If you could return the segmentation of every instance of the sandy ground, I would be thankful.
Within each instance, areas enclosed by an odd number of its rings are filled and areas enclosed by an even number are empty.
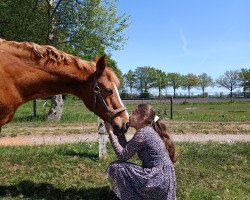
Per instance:
[[[44,124],[38,125],[23,123],[21,124],[11,124],[4,126],[0,135],[0,146],[21,145],[50,145],[67,143],[88,142],[98,141],[97,127],[98,123],[70,124]],[[173,121],[168,123],[168,129],[174,142],[208,142],[212,141],[217,142],[224,142],[228,143],[232,142],[245,141],[250,142],[250,122],[233,123],[231,122],[215,122],[211,123],[207,122],[177,122]],[[131,139],[135,130],[130,128],[126,135],[128,139]],[[107,135],[105,135],[106,141],[108,141]]]
[[[89,134],[59,134],[53,135],[54,134],[49,134],[21,135],[13,137],[9,136],[0,138],[0,146],[5,146],[28,145],[50,145],[70,143],[85,142],[97,142],[100,136],[96,133],[91,133]],[[242,141],[246,142],[250,142],[250,134],[170,134],[174,142],[214,142],[229,143]],[[134,134],[128,133],[126,136],[128,140],[132,138]],[[108,137],[109,136],[105,135],[105,141],[108,141]]]

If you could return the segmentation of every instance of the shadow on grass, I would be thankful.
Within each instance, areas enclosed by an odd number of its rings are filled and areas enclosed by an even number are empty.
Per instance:
[[[13,122],[38,122],[36,121],[42,122],[46,122],[47,120],[47,115],[43,114],[39,114],[41,115],[37,115],[35,118],[33,115],[19,116],[15,116],[13,120]]]
[[[65,149],[67,150],[63,149],[65,150],[60,149],[59,151],[58,149],[58,153],[62,155],[69,156],[76,156],[81,157],[88,158],[94,161],[98,160],[99,158],[99,157],[98,153],[84,152],[76,152],[73,150]]]
[[[64,190],[64,189],[54,187],[52,184],[46,183],[36,183],[29,181],[23,181],[18,184],[9,186],[1,185],[0,186],[0,198],[6,197],[10,198],[13,197],[27,198],[32,199],[57,200],[92,200],[118,200],[114,193],[109,191],[109,187],[91,188],[87,189],[83,189],[69,188]]]

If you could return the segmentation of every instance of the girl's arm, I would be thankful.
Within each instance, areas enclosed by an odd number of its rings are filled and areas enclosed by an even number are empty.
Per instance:
[[[127,143],[127,141],[125,135],[126,134],[116,134],[118,139],[119,144],[123,147],[125,147]],[[105,122],[104,124],[107,132],[109,135],[114,133],[113,127],[112,126],[109,122]]]
[[[135,133],[134,137],[128,142],[123,146],[121,144],[118,137],[113,133],[112,126],[110,125],[107,126],[105,122],[106,129],[109,134],[109,138],[113,147],[114,150],[119,160],[127,160],[129,159],[137,152],[142,148],[144,144],[144,140],[143,133],[139,131]],[[124,138],[121,138],[119,139],[124,141],[124,140],[125,136],[123,136]]]

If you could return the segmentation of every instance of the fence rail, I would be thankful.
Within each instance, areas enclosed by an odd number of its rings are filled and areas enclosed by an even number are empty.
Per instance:
[[[172,119],[176,120],[213,121],[213,120],[218,121],[250,121],[250,98],[180,98],[172,98],[172,108],[171,105],[171,98],[167,97],[163,97],[165,98],[153,99],[138,98],[130,99],[122,99],[130,114],[136,105],[140,103],[145,103],[152,104],[156,110],[160,117]],[[72,123],[95,122],[97,121],[97,117],[85,107],[82,101],[74,97],[67,97],[64,100],[63,113],[61,123]],[[47,115],[50,105],[50,100],[38,99],[36,103],[36,110],[34,113],[33,103],[32,101],[27,103],[23,105],[17,110],[13,123],[18,122],[32,122],[34,121],[43,122],[47,121]],[[36,114],[36,117],[33,115]]]

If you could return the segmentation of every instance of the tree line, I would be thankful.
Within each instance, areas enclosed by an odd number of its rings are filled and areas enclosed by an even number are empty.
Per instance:
[[[201,89],[203,97],[205,97],[206,93],[205,91],[207,87],[212,87],[216,86],[225,88],[230,91],[230,97],[234,96],[233,95],[233,90],[237,88],[243,88],[243,94],[246,98],[246,92],[250,87],[250,68],[243,68],[240,70],[231,70],[225,71],[225,73],[218,78],[214,80],[212,77],[205,73],[198,75],[191,73],[184,75],[177,73],[167,73],[161,70],[151,67],[146,66],[144,67],[137,67],[134,71],[130,70],[123,75],[123,84],[122,89],[123,93],[129,93],[131,98],[134,89],[135,90],[140,93],[140,97],[148,98],[150,94],[149,89],[157,89],[158,93],[158,97],[162,97],[162,90],[166,88],[172,88],[174,92],[173,93],[173,97],[176,98],[176,89],[181,88],[188,91],[188,95],[190,98],[191,90],[194,88]]]

